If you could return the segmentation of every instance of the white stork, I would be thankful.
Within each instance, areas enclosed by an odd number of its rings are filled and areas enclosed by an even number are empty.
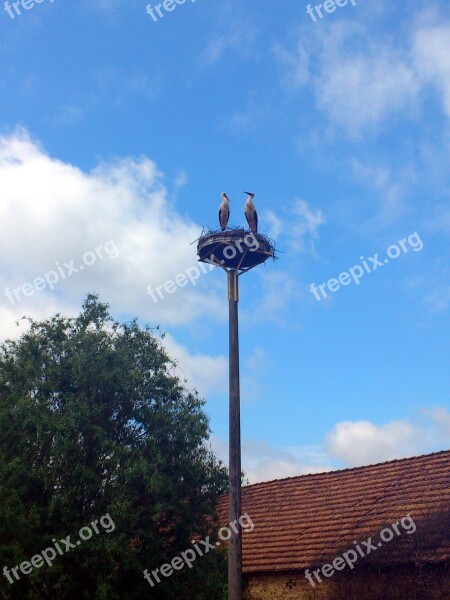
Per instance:
[[[225,231],[229,220],[230,212],[230,208],[228,196],[224,191],[221,195],[222,197],[222,201],[219,207],[219,221],[222,231]]]
[[[255,194],[247,192],[245,192],[248,196],[244,208],[244,213],[250,229],[253,233],[257,233],[258,222],[258,218],[256,210],[252,200]]]

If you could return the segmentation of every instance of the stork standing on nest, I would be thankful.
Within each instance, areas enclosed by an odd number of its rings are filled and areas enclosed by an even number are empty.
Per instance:
[[[258,218],[257,214],[256,209],[252,201],[255,194],[247,192],[245,192],[248,196],[244,208],[244,213],[249,226],[251,232],[257,233],[258,222]]]
[[[229,220],[230,212],[230,206],[228,197],[226,193],[222,191],[221,197],[222,195],[222,201],[219,207],[219,220],[220,226],[222,231],[225,231]]]

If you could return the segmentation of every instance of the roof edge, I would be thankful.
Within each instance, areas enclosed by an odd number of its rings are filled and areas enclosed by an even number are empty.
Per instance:
[[[297,480],[301,478],[324,477],[334,475],[338,473],[358,471],[359,470],[368,469],[380,466],[405,462],[427,458],[434,457],[441,455],[450,454],[450,449],[426,454],[402,458],[365,465],[332,470],[293,476],[289,477],[253,483],[242,488],[243,491],[256,486],[260,486],[272,484],[276,482],[280,482],[292,480]]]

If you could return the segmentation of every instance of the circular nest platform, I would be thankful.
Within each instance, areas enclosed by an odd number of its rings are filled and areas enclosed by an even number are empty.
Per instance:
[[[276,259],[275,248],[274,244],[270,238],[259,233],[253,233],[240,228],[222,231],[209,231],[203,232],[197,243],[197,253],[200,261],[219,266],[227,270],[236,270],[242,272],[247,271],[263,263],[269,258]]]

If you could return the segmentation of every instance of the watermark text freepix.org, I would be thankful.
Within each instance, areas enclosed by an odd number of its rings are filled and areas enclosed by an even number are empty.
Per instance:
[[[334,13],[338,7],[342,8],[351,3],[355,8],[357,0],[325,0],[324,4],[319,4],[314,7],[314,11],[311,4],[307,4],[306,11],[313,21],[313,22],[317,22],[316,14],[321,19],[326,15],[322,12],[322,8],[326,14]]]
[[[64,262],[62,266],[59,262],[54,263],[57,270],[51,270],[39,277],[35,278],[32,283],[26,283],[12,290],[9,287],[5,289],[5,294],[9,301],[12,305],[22,300],[23,296],[30,297],[37,291],[41,291],[48,287],[53,290],[57,282],[61,279],[66,279],[74,274],[84,270],[85,267],[91,266],[99,259],[101,260],[105,258],[103,251],[108,258],[112,259],[118,257],[119,251],[114,241],[111,240],[95,248],[95,252],[91,251],[85,252],[82,258],[82,264],[77,267],[74,266],[74,259],[68,262]]]
[[[24,575],[30,575],[34,568],[39,569],[46,563],[51,568],[58,555],[62,555],[70,550],[80,546],[82,542],[91,539],[94,531],[98,535],[100,532],[98,525],[99,524],[107,534],[115,530],[115,525],[108,512],[98,520],[94,520],[87,526],[82,527],[78,533],[79,539],[75,542],[71,542],[71,534],[58,541],[54,537],[52,540],[54,546],[48,547],[40,553],[35,555],[28,561],[21,562],[21,564],[10,569],[6,565],[3,569],[3,574],[8,580],[10,584],[21,579],[19,572]],[[11,573],[14,575],[15,579],[12,578]]]
[[[170,12],[174,11],[177,7],[177,5],[181,5],[185,4],[188,0],[163,0],[163,2],[155,5],[148,4],[146,7],[146,11],[152,18],[154,22],[158,22],[158,18],[163,18],[164,16],[163,8],[165,12]],[[195,3],[197,0],[191,0],[191,3]],[[157,14],[156,16],[155,11]]]
[[[150,295],[154,303],[158,303],[158,299],[164,299],[163,291],[168,294],[172,294],[180,287],[185,287],[189,281],[195,286],[202,272],[205,273],[212,270],[220,264],[224,265],[224,260],[218,261],[213,253],[206,261],[209,265],[209,269],[202,261],[199,268],[197,265],[190,267],[183,272],[177,275],[174,279],[168,280],[163,284],[159,285],[154,288],[150,285],[147,288],[147,294]],[[259,243],[254,233],[252,232],[244,236],[242,240],[236,240],[234,245],[228,245],[223,250],[223,254],[228,260],[233,259],[238,255],[247,251],[254,252],[259,249]],[[155,295],[158,294],[159,298]]]
[[[397,259],[402,253],[406,254],[411,247],[415,253],[423,249],[423,243],[418,233],[416,232],[399,241],[398,244],[393,244],[388,247],[386,251],[387,257],[383,259],[379,259],[379,252],[373,256],[368,258],[360,257],[362,264],[358,264],[341,273],[337,278],[331,278],[328,281],[317,286],[314,283],[310,285],[310,290],[314,295],[317,301],[327,297],[327,291],[334,293],[338,291],[342,286],[346,286],[354,282],[359,285],[362,278],[366,273],[370,273],[387,264],[392,260]]]
[[[372,536],[360,543],[354,540],[355,549],[350,549],[334,559],[331,564],[325,564],[311,572],[308,568],[305,572],[305,577],[313,588],[317,585],[313,578],[313,574],[318,584],[323,582],[320,575],[329,578],[333,576],[336,571],[341,571],[347,566],[353,569],[355,564],[360,557],[364,557],[379,549],[386,543],[388,543],[394,539],[395,535],[400,536],[402,533],[398,525],[409,535],[413,534],[416,530],[416,525],[409,514],[390,526],[381,530],[379,536],[381,541],[377,543],[372,542]]]
[[[21,9],[26,11],[30,10],[34,8],[35,4],[41,4],[46,0],[17,0],[11,2],[7,0],[4,3],[4,10],[7,12],[11,19],[15,19],[16,16],[20,16],[22,13]],[[48,0],[51,4],[55,0]]]
[[[210,538],[208,535],[205,540],[201,540],[197,543],[194,539],[191,543],[196,550],[188,549],[172,559],[171,563],[166,563],[150,573],[147,568],[144,572],[144,578],[153,588],[155,583],[162,583],[159,574],[166,578],[170,577],[175,571],[181,570],[187,565],[190,570],[198,556],[203,556],[221,545],[221,541],[228,541],[232,537],[232,532],[238,533],[240,527],[245,530],[251,531],[255,528],[250,516],[246,513],[240,516],[238,520],[231,523],[227,526],[221,528],[218,532],[219,541],[214,544],[210,542]]]

